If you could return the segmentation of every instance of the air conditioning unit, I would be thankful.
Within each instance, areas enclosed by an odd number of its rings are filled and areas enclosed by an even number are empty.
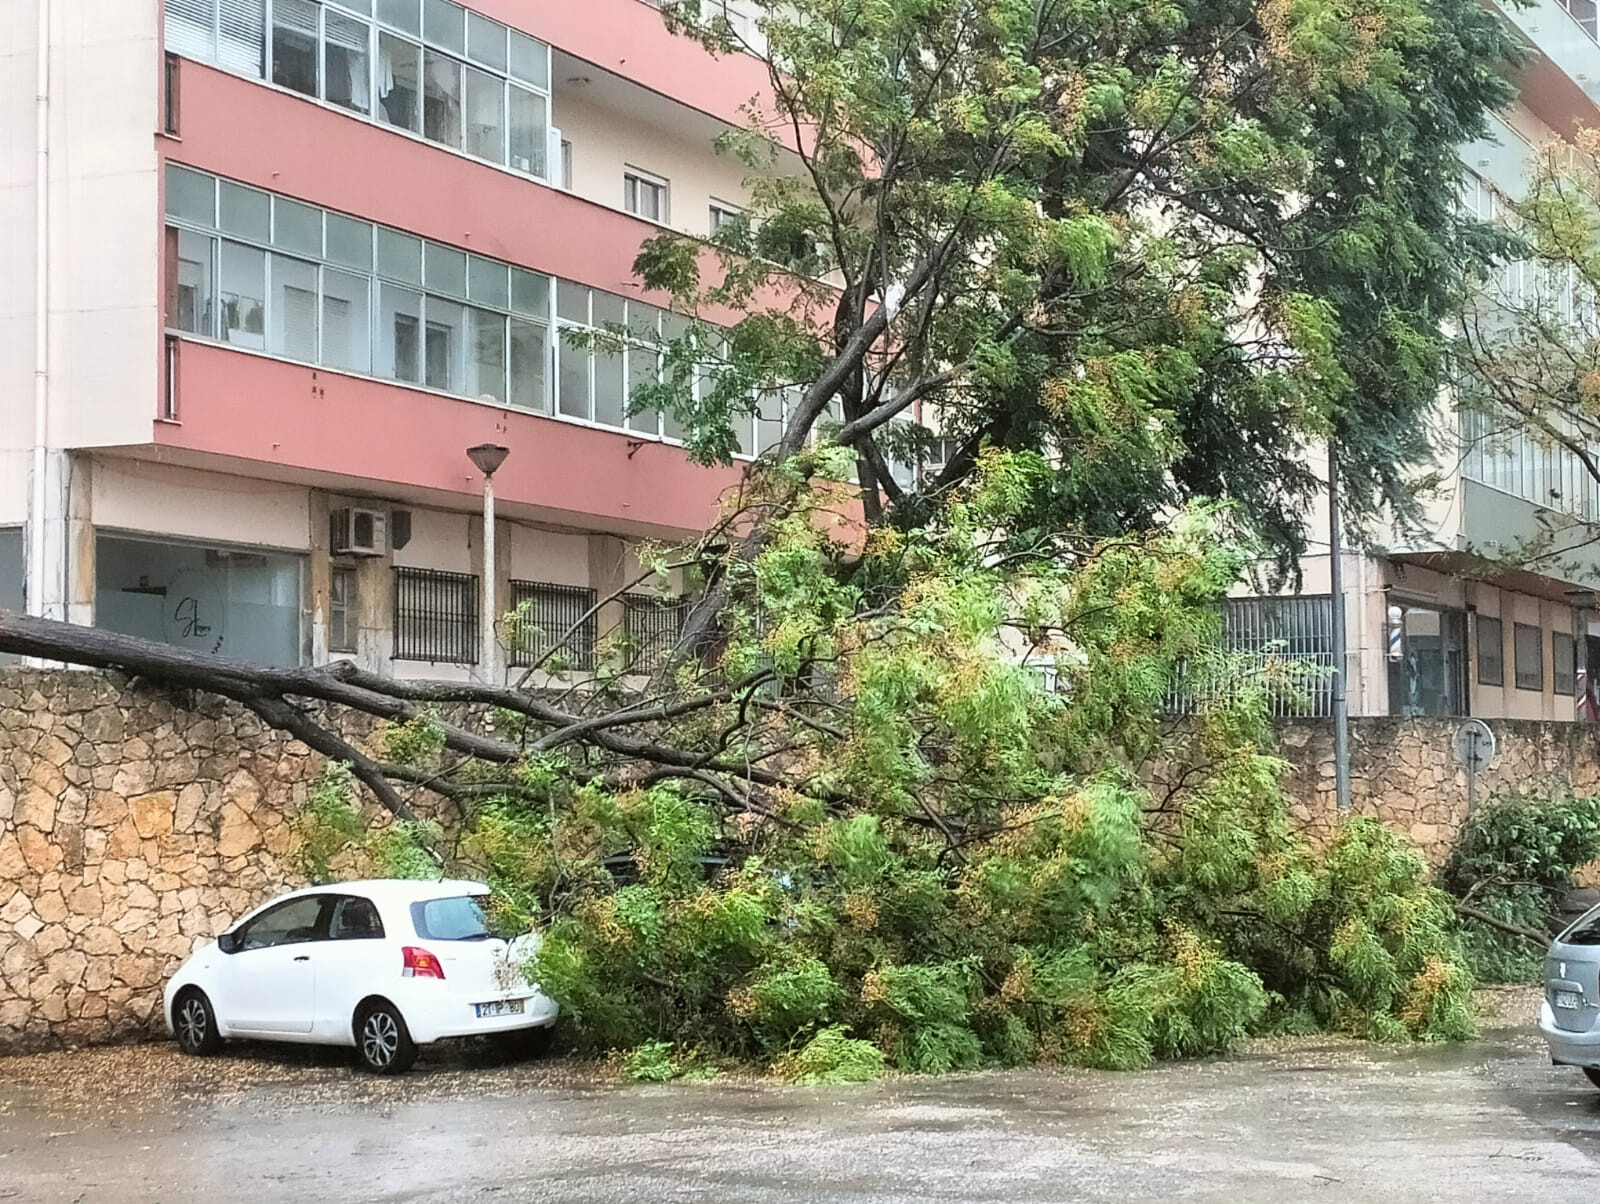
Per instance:
[[[332,551],[336,554],[359,556],[382,556],[386,550],[386,515],[380,511],[353,507],[334,510],[331,516],[331,531]]]

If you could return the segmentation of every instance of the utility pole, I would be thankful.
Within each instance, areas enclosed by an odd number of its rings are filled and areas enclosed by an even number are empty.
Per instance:
[[[496,630],[497,614],[496,592],[495,507],[492,478],[509,454],[509,448],[495,444],[481,444],[467,449],[467,455],[483,475],[483,524],[482,547],[483,553],[480,658],[484,679],[493,684],[503,684]]]
[[[1336,806],[1340,816],[1348,812],[1350,804],[1347,668],[1346,608],[1343,587],[1340,507],[1336,450],[1331,438],[1327,444],[1328,475],[1330,583],[1334,672],[1332,688]]]

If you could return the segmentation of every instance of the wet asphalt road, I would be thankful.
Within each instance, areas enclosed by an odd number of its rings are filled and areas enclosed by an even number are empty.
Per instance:
[[[914,1201],[1544,1201],[1591,1198],[1600,1190],[1600,1095],[1575,1071],[1551,1068],[1527,1033],[1512,1028],[1460,1048],[1380,1048],[1328,1040],[1262,1044],[1235,1058],[1122,1075],[1035,1071],[892,1081],[856,1089],[797,1089],[758,1083],[656,1087],[616,1087],[584,1068],[557,1063],[507,1067],[437,1058],[397,1081],[360,1078],[336,1059],[257,1047],[198,1064],[163,1046],[0,1060],[0,1201],[560,1201],[565,1203],[701,1201],[819,1204]]]

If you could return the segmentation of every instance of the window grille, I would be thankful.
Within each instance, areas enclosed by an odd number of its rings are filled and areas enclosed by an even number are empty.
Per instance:
[[[394,572],[395,591],[393,659],[464,664],[475,664],[479,659],[478,576],[417,568],[395,567]]]
[[[631,668],[639,672],[653,672],[663,665],[677,643],[691,600],[687,598],[664,598],[651,594],[624,594],[626,639],[632,652]]]
[[[514,580],[510,582],[512,607],[516,615],[510,635],[511,664],[518,666],[534,665],[561,641],[556,656],[569,667],[586,670],[594,669],[596,636],[595,591],[589,588],[540,582]]]

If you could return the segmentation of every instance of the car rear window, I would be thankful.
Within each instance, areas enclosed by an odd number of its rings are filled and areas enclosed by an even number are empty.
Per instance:
[[[427,940],[483,940],[493,935],[488,925],[486,911],[487,898],[479,896],[457,896],[416,902],[411,905],[411,913],[418,936]]]
[[[1600,908],[1582,918],[1558,938],[1561,943],[1584,946],[1600,945]]]

